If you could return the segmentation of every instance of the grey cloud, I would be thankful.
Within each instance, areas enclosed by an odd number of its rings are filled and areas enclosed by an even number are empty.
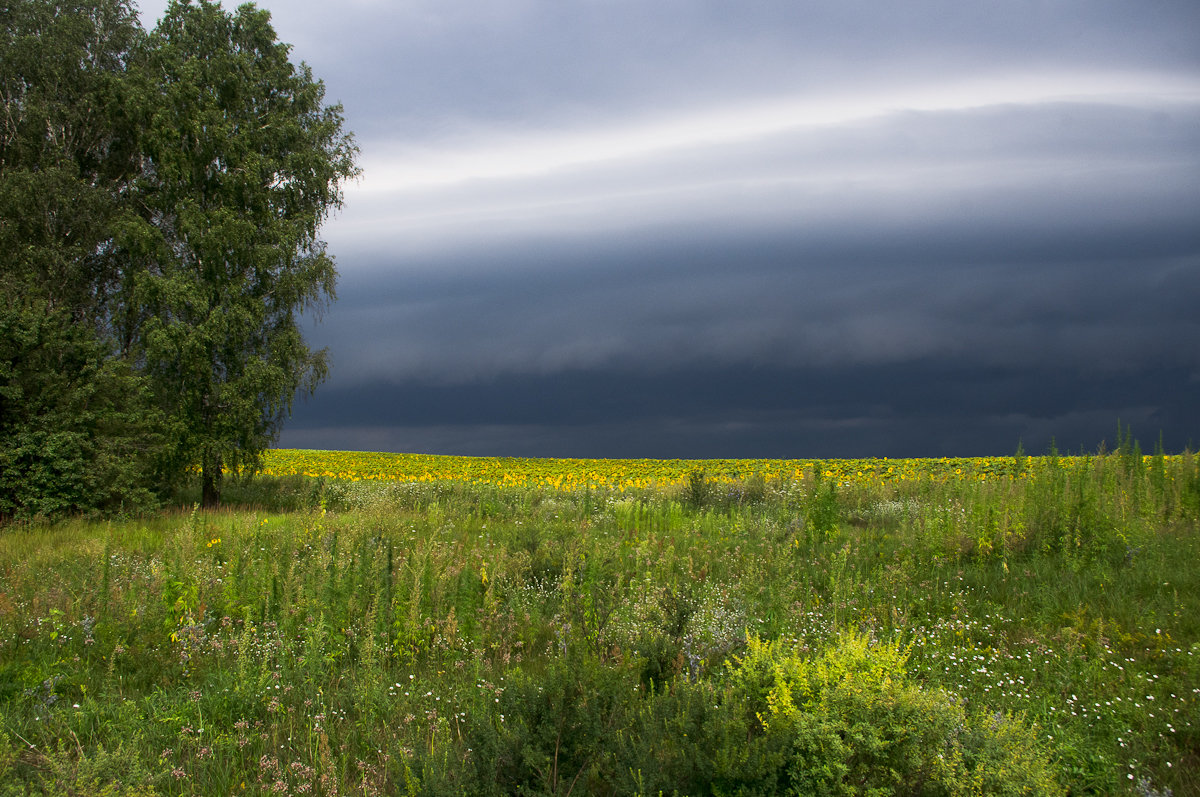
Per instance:
[[[1064,450],[1093,450],[1103,438],[1111,440],[1116,417],[1150,435],[1162,430],[1165,444],[1178,451],[1196,431],[1188,408],[1182,402],[1150,398],[1151,394],[1196,397],[1179,372],[1147,369],[1137,381],[1111,376],[1089,376],[1061,369],[1033,369],[1038,389],[1030,390],[1030,369],[993,369],[962,363],[918,361],[872,368],[836,366],[789,370],[740,367],[696,367],[637,374],[616,370],[562,373],[531,378],[484,380],[470,386],[375,385],[329,391],[320,404],[303,405],[283,441],[289,445],[321,447],[341,433],[369,448],[440,453],[598,457],[782,457],[979,455],[1011,452],[1020,439],[1031,452],[1044,451],[1052,436]]]
[[[784,131],[761,139],[706,146],[518,178],[474,181],[457,186],[351,195],[349,209],[329,227],[329,239],[341,253],[375,255],[384,249],[418,266],[424,253],[475,245],[487,250],[541,230],[556,238],[604,230],[625,234],[661,225],[725,225],[745,228],[824,228],[865,224],[904,235],[932,222],[986,226],[1025,224],[1044,228],[1087,225],[1112,231],[1112,224],[1180,225],[1197,205],[1196,179],[1200,174],[1200,109],[1196,105],[1141,108],[1070,104],[929,113],[902,113],[825,129]]]
[[[354,266],[346,270],[338,320],[322,334],[333,343],[341,380],[360,382],[382,375],[461,384],[505,374],[541,374],[616,364],[644,369],[702,361],[786,365],[900,362],[941,355],[1006,366],[1084,363],[1091,369],[1128,370],[1142,362],[1197,367],[1194,347],[1163,344],[1196,336],[1192,308],[1200,285],[1198,113],[1192,106],[1139,108],[1075,104],[901,114],[826,130],[781,133],[761,141],[527,180],[469,184],[460,190],[415,194],[410,204],[390,208],[399,217],[425,203],[464,203],[467,209],[444,223],[378,225],[383,241],[360,240]],[[527,216],[506,211],[515,196],[535,208]]]
[[[992,68],[1046,69],[1065,62],[1088,68],[1194,69],[1198,60],[1193,33],[1200,25],[1200,12],[1189,2],[1142,4],[1110,2],[967,4],[944,1],[900,4],[755,2],[706,4],[689,2],[507,2],[469,5],[393,3],[344,4],[337,10],[281,0],[273,5],[276,17],[318,19],[320,35],[299,36],[309,62],[317,61],[347,103],[364,117],[369,135],[444,136],[471,124],[472,119],[508,120],[520,124],[580,119],[598,123],[614,112],[625,114],[664,106],[682,108],[720,96],[766,95],[947,76]],[[374,108],[387,102],[385,114]]]
[[[340,380],[360,382],[380,373],[456,384],[505,373],[533,374],[619,364],[645,369],[699,361],[803,364],[900,362],[933,355],[963,357],[1000,365],[1080,363],[1094,369],[1124,369],[1146,362],[1200,368],[1200,354],[1184,342],[1199,338],[1193,309],[1200,296],[1200,259],[1185,265],[1147,261],[1031,263],[983,268],[931,257],[921,266],[915,251],[903,266],[887,260],[855,261],[853,250],[832,263],[810,258],[802,244],[756,252],[726,241],[724,248],[676,244],[672,264],[657,263],[639,275],[630,268],[613,275],[577,262],[557,271],[523,273],[518,269],[477,280],[422,281],[374,276],[355,292],[345,286],[336,320],[330,317],[317,333],[333,350]]]
[[[333,5],[313,0],[271,0],[259,4],[270,10],[279,36],[328,83],[330,98],[343,102],[362,140],[445,140],[488,120],[526,128],[575,120],[594,125],[617,116],[665,108],[678,111],[718,98],[741,98],[960,77],[995,69],[1044,70],[1067,64],[1081,69],[1194,71],[1200,60],[1193,33],[1200,28],[1200,11],[1192,1],[1132,3],[1128,0],[975,4],[944,0],[890,4],[874,2],[789,2],[758,0],[736,3],[526,0],[481,3],[348,1]],[[163,14],[166,0],[145,0],[138,4],[147,26]]]
[[[486,3],[348,0],[335,8],[307,0],[266,1],[279,33],[326,83],[362,146],[366,175],[323,231],[341,271],[338,301],[308,337],[332,352],[332,380],[298,408],[281,444],[454,453],[632,456],[812,456],[976,454],[1043,449],[1053,434],[1064,448],[1092,447],[1122,419],[1149,438],[1160,428],[1175,448],[1198,438],[1200,395],[1200,93],[1200,6],[1190,0],[969,3],[923,0],[913,3],[667,0],[502,0]],[[161,15],[161,1],[144,5],[147,17]],[[736,125],[762,112],[762,127]]]

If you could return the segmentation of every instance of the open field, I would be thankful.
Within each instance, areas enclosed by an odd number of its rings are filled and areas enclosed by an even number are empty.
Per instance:
[[[210,794],[857,794],[864,783],[882,794],[1200,794],[1200,471],[1193,455],[1146,457],[1127,447],[1090,457],[748,462],[509,460],[317,452],[269,451],[265,477],[226,486],[232,507],[218,512],[190,510],[119,522],[10,527],[0,531],[0,793]]]
[[[935,459],[751,460],[641,460],[467,457],[367,452],[273,450],[266,452],[263,474],[275,476],[302,476],[349,481],[392,481],[426,483],[444,481],[481,486],[550,487],[565,490],[608,488],[623,490],[652,488],[669,489],[684,484],[699,469],[713,483],[732,483],[754,478],[800,482],[817,478],[878,484],[916,480],[953,481],[978,480],[1017,475],[1022,466],[1012,457],[943,458]],[[1065,468],[1084,463],[1082,458],[1064,457],[1060,462]]]

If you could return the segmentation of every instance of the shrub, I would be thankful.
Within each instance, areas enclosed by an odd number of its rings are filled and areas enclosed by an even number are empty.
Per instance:
[[[837,532],[841,516],[841,510],[837,496],[837,484],[831,481],[823,485],[819,482],[814,486],[807,503],[806,524],[808,530],[814,539],[827,539]]]
[[[438,771],[435,762],[427,761],[424,768],[423,793],[438,793],[442,781],[465,781],[464,790],[475,794],[560,794],[605,792],[613,760],[608,751],[610,738],[626,724],[636,693],[630,689],[626,674],[586,658],[576,662],[553,658],[543,670],[512,669],[504,687],[497,690],[496,702],[469,713],[464,720],[463,738],[471,751],[469,771]]]
[[[1039,745],[1033,731],[1018,718],[986,712],[968,712],[956,699],[944,693],[924,691],[905,674],[905,654],[895,645],[872,644],[865,635],[845,634],[821,655],[807,659],[787,643],[749,639],[748,651],[729,668],[721,685],[677,683],[675,693],[661,697],[659,705],[648,709],[640,740],[631,738],[627,755],[642,759],[630,762],[631,790],[672,793],[760,795],[907,795],[1062,794],[1047,753]]]
[[[18,303],[0,312],[0,519],[54,518],[68,514],[138,512],[154,506],[152,461],[162,444],[158,417],[151,409],[144,383],[123,360],[110,356],[101,340],[87,326],[76,323],[68,314],[37,303]]]
[[[696,469],[688,472],[683,494],[684,501],[694,508],[701,508],[710,502],[714,488],[706,473],[703,469]]]
[[[21,756],[17,754],[7,733],[0,729],[0,797],[32,794],[73,795],[80,797],[152,797],[156,792],[152,785],[156,775],[147,770],[140,759],[139,737],[110,750],[101,745],[89,752],[83,749],[75,737],[69,744],[60,740],[43,751],[28,745]]]

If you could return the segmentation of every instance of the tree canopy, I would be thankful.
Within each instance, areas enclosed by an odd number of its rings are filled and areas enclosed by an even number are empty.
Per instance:
[[[326,373],[325,353],[309,350],[299,329],[299,316],[334,299],[336,267],[319,236],[320,225],[342,201],[340,185],[356,173],[353,137],[343,129],[341,106],[325,104],[323,84],[278,41],[267,12],[247,3],[231,13],[210,0],[174,0],[154,31],[142,30],[131,5],[123,1],[18,0],[0,7],[0,88],[6,105],[0,128],[0,285],[10,301],[0,320],[0,518],[112,508],[111,496],[177,485],[191,469],[200,468],[205,503],[217,501],[222,468],[253,469],[289,412],[296,392],[313,389]],[[63,479],[38,476],[86,472],[106,484],[72,488],[73,499],[63,504]],[[118,473],[93,467],[104,451],[120,451],[131,466]],[[30,442],[55,434],[80,444],[56,447]]]

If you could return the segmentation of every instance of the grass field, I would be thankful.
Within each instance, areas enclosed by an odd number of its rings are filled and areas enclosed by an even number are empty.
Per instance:
[[[522,460],[293,451],[269,451],[263,476],[227,484],[228,509],[210,512],[190,508],[141,519],[0,529],[0,794],[866,794],[1200,794],[1200,471],[1193,455],[1147,456],[1125,445],[1096,455],[937,460],[713,461]]]

